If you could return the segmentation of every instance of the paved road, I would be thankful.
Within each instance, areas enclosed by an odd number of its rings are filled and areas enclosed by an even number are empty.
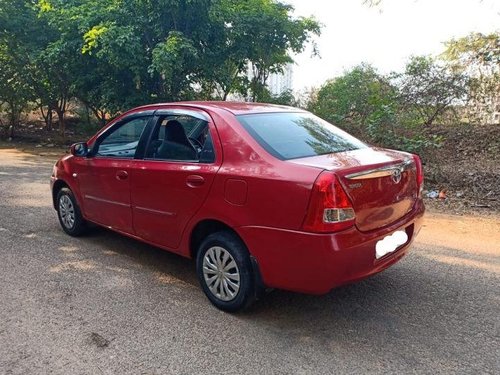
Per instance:
[[[467,222],[451,219],[441,228],[441,219],[430,217],[430,223],[424,230],[435,235],[424,235],[407,258],[384,273],[358,284],[340,288],[320,297],[274,291],[244,314],[231,315],[218,311],[210,305],[198,287],[193,262],[102,229],[97,229],[84,238],[73,239],[62,233],[51,205],[48,184],[52,161],[0,149],[0,374],[156,374],[227,373],[266,374],[419,373],[500,373],[500,247],[496,231],[499,221],[478,223],[486,233],[484,237],[462,244],[459,235],[472,230]],[[449,248],[441,229],[457,231]]]

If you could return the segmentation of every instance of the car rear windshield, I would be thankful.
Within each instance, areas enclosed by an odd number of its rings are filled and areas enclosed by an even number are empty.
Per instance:
[[[307,157],[353,150],[367,147],[363,142],[323,120],[309,113],[289,113],[266,113],[243,115],[237,116],[238,120],[259,144],[277,158],[284,160]]]

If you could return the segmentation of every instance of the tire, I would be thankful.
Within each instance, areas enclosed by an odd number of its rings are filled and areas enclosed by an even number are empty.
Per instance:
[[[208,235],[200,246],[197,255],[196,264],[198,279],[205,294],[212,304],[223,311],[232,312],[240,311],[250,306],[256,299],[256,284],[249,253],[243,242],[234,234],[228,231],[222,231]]]
[[[65,187],[58,192],[56,199],[56,207],[60,224],[63,230],[68,234],[75,237],[82,235],[87,228],[87,224],[83,218],[79,207],[72,191],[69,188]]]

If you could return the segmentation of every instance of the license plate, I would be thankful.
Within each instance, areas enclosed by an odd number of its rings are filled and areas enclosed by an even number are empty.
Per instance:
[[[376,243],[376,250],[375,255],[377,260],[378,259],[394,251],[402,245],[408,241],[408,236],[405,231],[396,231]]]

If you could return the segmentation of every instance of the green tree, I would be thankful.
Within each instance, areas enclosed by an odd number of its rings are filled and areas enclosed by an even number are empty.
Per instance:
[[[308,108],[319,116],[328,121],[374,142],[380,142],[389,137],[393,134],[394,115],[397,109],[396,91],[387,78],[381,75],[370,65],[362,64],[352,69],[341,76],[326,82],[314,95],[314,99],[309,103]]]
[[[31,89],[29,84],[30,62],[26,55],[28,49],[23,43],[24,40],[28,39],[33,31],[39,31],[37,25],[31,22],[35,13],[33,9],[33,2],[17,0],[0,0],[0,44],[0,102],[6,104],[9,120],[8,127],[9,131],[8,133],[9,137],[13,137],[16,127],[18,126],[21,113],[25,108],[32,97]],[[32,38],[37,39],[36,33]]]
[[[23,77],[20,68],[13,59],[9,57],[5,50],[5,46],[0,45],[0,108],[4,105],[7,109],[8,118],[7,131],[8,138],[14,137],[15,128],[18,126],[22,111],[26,108],[29,98],[27,94],[29,90]]]
[[[293,18],[292,13],[293,8],[276,0],[29,0],[0,0],[0,42],[3,66],[1,87],[7,98],[7,91],[21,87],[27,99],[38,105],[50,130],[52,121],[52,113],[57,113],[61,134],[65,129],[65,116],[69,101],[76,97],[102,121],[131,107],[146,103],[200,98],[209,99],[214,98],[225,99],[232,92],[252,95],[255,100],[266,97],[265,84],[270,73],[280,71],[285,64],[292,61],[291,53],[300,52],[315,34],[319,34],[320,25],[311,18]],[[249,66],[255,74],[250,81],[246,76]]]
[[[382,146],[418,152],[427,147],[437,146],[441,140],[437,137],[426,137],[422,131],[422,126],[431,124],[450,109],[452,104],[461,100],[466,93],[466,78],[462,75],[451,72],[427,57],[417,57],[410,60],[403,74],[382,75],[369,65],[363,64],[353,68],[339,77],[329,80],[317,90],[311,92],[308,109],[330,122],[349,131],[370,142]]]
[[[119,25],[120,16],[129,1],[79,0],[64,1],[54,0],[40,0],[39,5],[40,16],[57,32],[57,38],[53,45],[60,47],[54,50],[65,62],[65,72],[69,79],[69,85],[57,85],[62,88],[67,88],[68,95],[76,97],[86,105],[103,124],[109,115],[113,116],[127,108],[146,102],[148,89],[143,82],[148,79],[147,67],[138,31],[128,25]]]
[[[393,74],[392,79],[397,86],[399,91],[399,100],[402,111],[416,115],[415,121],[428,126],[432,124],[443,116],[448,111],[453,109],[453,104],[458,104],[467,98],[467,94],[468,80],[465,74],[451,70],[447,66],[437,63],[433,58],[425,56],[415,56],[410,59],[405,68],[404,74]]]
[[[51,128],[53,110],[57,113],[61,132],[64,135],[65,126],[64,116],[67,108],[68,102],[72,95],[72,71],[71,66],[74,54],[74,45],[60,38],[56,30],[49,25],[46,20],[39,16],[39,1],[5,0],[0,0],[0,23],[3,27],[0,31],[0,43],[3,53],[11,63],[12,71],[8,73],[23,85],[23,96],[38,105],[47,123],[47,129]]]
[[[262,98],[262,102],[281,105],[296,107],[300,107],[300,101],[296,98],[291,90],[286,90],[277,95],[273,95],[266,89],[265,94],[266,96]]]
[[[51,13],[54,23],[58,23],[61,30],[81,30],[85,42],[82,48],[83,54],[92,54],[99,64],[108,64],[123,76],[123,81],[134,83],[129,87],[136,89],[135,102],[188,99],[199,96],[225,99],[230,92],[246,92],[249,87],[255,100],[262,90],[270,73],[280,71],[285,64],[292,61],[290,53],[300,52],[315,34],[319,34],[319,24],[311,18],[295,18],[291,16],[292,7],[273,0],[242,0],[142,1],[138,0],[129,2],[100,0],[66,2],[59,0],[51,0],[46,12]],[[255,74],[250,82],[245,78],[249,65]],[[75,26],[61,20],[75,20]]]
[[[293,10],[291,6],[277,1],[265,0],[236,1],[226,1],[226,6],[230,11],[226,22],[231,24],[234,44],[242,46],[246,49],[246,57],[250,64],[251,74],[249,85],[250,94],[253,101],[259,101],[266,96],[266,83],[271,73],[281,73],[286,64],[293,62],[290,52],[300,53],[313,36],[320,34],[320,26],[313,18],[292,18],[290,14]]]
[[[491,34],[472,33],[464,37],[452,40],[446,43],[446,50],[441,56],[450,66],[453,71],[468,75],[470,79],[468,108],[470,117],[485,121],[489,114],[497,109],[494,106],[500,92],[500,32],[490,33]]]

